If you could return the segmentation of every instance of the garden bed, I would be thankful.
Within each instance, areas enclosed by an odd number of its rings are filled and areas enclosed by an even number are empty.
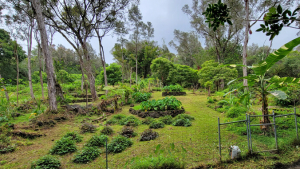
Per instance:
[[[175,92],[170,91],[172,92],[162,92],[162,96],[172,96],[170,95],[175,96],[179,96],[186,95],[186,92],[181,92],[173,91]]]
[[[129,112],[134,115],[136,115],[142,118],[150,117],[154,118],[158,118],[164,116],[171,115],[173,117],[177,116],[178,114],[182,114],[186,111],[185,110],[183,107],[179,110],[174,110],[158,111],[147,111],[135,110],[132,108],[129,109]]]

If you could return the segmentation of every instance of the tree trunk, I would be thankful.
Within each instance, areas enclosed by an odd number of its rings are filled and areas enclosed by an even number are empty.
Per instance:
[[[16,40],[15,52],[16,56],[17,68],[17,92],[16,90],[17,94],[17,106],[19,106],[19,98],[18,100],[19,92],[19,65],[18,52],[17,53],[18,49],[17,46],[17,42]]]
[[[47,75],[48,85],[48,94],[50,111],[57,111],[56,91],[55,86],[55,77],[53,63],[52,57],[49,52],[48,42],[47,37],[47,33],[45,27],[44,18],[42,14],[41,5],[39,0],[31,0],[31,1],[36,13],[36,17],[38,24],[39,29],[41,36],[41,40],[43,51],[45,58],[45,63]]]
[[[263,92],[262,97],[262,114],[264,115],[268,115],[268,108],[267,97]],[[270,123],[270,121],[269,116],[264,116],[263,119],[262,123]],[[267,131],[269,127],[267,126],[262,126],[262,129],[266,131],[266,129]]]
[[[38,51],[39,65],[39,69],[40,81],[41,87],[42,97],[43,101],[45,99],[44,94],[43,81],[42,70],[41,55],[40,54],[41,50],[39,42],[38,44]]]
[[[130,69],[130,87],[131,89],[132,79],[132,66]]]
[[[208,87],[208,96],[210,96],[210,87]]]
[[[246,61],[247,53],[247,46],[248,42],[249,26],[249,0],[245,0],[245,9],[246,13],[245,28],[245,37],[243,49],[243,66],[244,64],[243,71],[243,77],[247,76],[247,59]],[[243,86],[248,86],[248,83],[247,79],[244,79],[243,82]]]
[[[3,89],[4,89],[7,101],[8,103],[9,101],[9,96],[4,83],[1,79],[2,78],[0,73],[0,80],[2,83]]]
[[[138,69],[137,56],[137,43],[138,43],[136,40],[136,85],[138,85]]]
[[[28,34],[27,43],[28,47],[27,45],[28,55],[28,78],[29,82],[30,94],[32,99],[35,100],[34,94],[33,91],[32,82],[31,67],[31,58],[32,42],[32,31],[34,25],[33,21],[34,23],[33,19],[31,19],[31,23],[29,27]]]
[[[124,66],[124,62],[123,49],[123,43],[122,41],[121,46],[122,60],[122,83],[124,83],[124,75],[125,73],[124,68],[125,70]]]
[[[104,80],[105,86],[108,86],[107,78],[106,69],[106,64],[105,60],[104,49],[102,43],[102,38],[97,30],[96,29],[97,37],[98,37],[99,49],[100,53],[101,61],[103,68],[104,76]]]
[[[81,90],[83,93],[84,87],[84,75],[83,64],[83,60],[80,54],[79,55],[79,59],[80,67],[82,75],[81,82]]]

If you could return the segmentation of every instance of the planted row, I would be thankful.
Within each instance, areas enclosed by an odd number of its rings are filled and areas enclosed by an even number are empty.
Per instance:
[[[146,101],[151,97],[151,93],[146,93],[136,92],[132,94],[132,98],[136,101],[134,102],[139,102],[137,103],[141,102]]]
[[[140,110],[143,111],[157,111],[174,110],[179,110],[182,103],[174,97],[165,97],[164,99],[158,100],[145,101],[141,103]]]
[[[182,92],[183,91],[183,87],[181,87],[181,86],[177,84],[177,85],[164,86],[163,89],[163,91],[168,92]]]

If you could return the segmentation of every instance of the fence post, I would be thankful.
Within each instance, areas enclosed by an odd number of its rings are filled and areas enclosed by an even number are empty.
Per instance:
[[[247,137],[248,147],[248,151],[250,151],[249,137],[249,133],[248,122],[248,116],[246,112],[246,119],[247,133]]]
[[[275,140],[276,146],[276,150],[278,150],[278,146],[277,137],[276,124],[275,117],[274,110],[272,111],[273,113],[273,118],[274,126]]]
[[[251,124],[250,126],[251,122],[250,119],[250,115],[248,115],[248,120],[249,128],[249,132],[250,146],[250,152],[252,155],[252,144],[251,131]]]
[[[106,169],[108,169],[108,155],[107,146],[107,142],[108,138],[106,136]]]
[[[219,151],[220,159],[220,163],[222,161],[221,152],[221,141],[220,128],[220,119],[218,116],[218,128],[219,142]]]
[[[299,140],[298,133],[297,119],[296,111],[296,107],[294,107],[294,111],[295,121],[296,132],[297,140]]]

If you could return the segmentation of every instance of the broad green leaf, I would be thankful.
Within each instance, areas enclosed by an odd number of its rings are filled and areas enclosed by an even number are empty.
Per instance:
[[[157,154],[159,152],[161,145],[162,144],[158,144],[156,147],[155,154]]]
[[[278,90],[274,90],[276,91],[270,91],[269,93],[273,95],[277,98],[281,100],[285,100],[287,97],[286,93],[282,91]]]

